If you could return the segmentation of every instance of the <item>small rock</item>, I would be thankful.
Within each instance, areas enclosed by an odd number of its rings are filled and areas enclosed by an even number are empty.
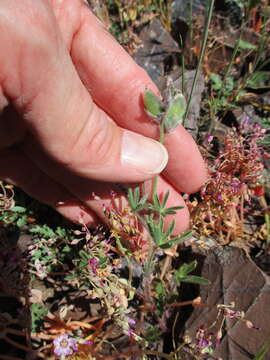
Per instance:
[[[179,56],[180,49],[169,33],[162,26],[159,20],[154,19],[151,23],[143,28],[139,35],[143,45],[139,48],[134,56],[134,60],[142,67],[145,69],[148,74],[160,89],[162,90],[165,84],[166,64],[170,63],[170,67],[173,68],[177,67],[176,61],[174,57],[175,55]]]

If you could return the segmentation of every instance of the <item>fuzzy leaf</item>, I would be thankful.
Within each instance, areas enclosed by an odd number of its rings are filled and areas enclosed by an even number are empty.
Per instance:
[[[158,97],[151,91],[149,90],[145,90],[143,98],[145,110],[150,117],[157,118],[163,111],[163,107],[162,103]]]
[[[172,131],[175,128],[180,124],[181,124],[186,110],[186,100],[183,94],[177,94],[170,103],[165,115],[164,120],[164,124],[166,132]]]

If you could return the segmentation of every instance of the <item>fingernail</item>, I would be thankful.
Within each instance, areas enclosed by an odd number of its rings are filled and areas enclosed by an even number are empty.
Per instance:
[[[122,142],[122,146],[121,161],[123,165],[128,165],[133,167],[145,173],[150,174],[158,174],[164,169],[167,164],[168,160],[168,154],[166,149],[163,145],[156,141],[151,139],[129,131],[125,130],[123,134]]]

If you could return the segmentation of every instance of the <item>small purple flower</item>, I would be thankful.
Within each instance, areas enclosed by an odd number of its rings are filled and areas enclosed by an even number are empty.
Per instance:
[[[203,340],[205,339],[200,339],[199,341],[198,339],[197,346],[202,347],[208,347],[209,345],[209,341]]]
[[[217,193],[216,199],[219,201],[223,200],[222,199],[222,195],[220,192],[218,195]]]
[[[96,276],[97,272],[97,269],[99,262],[96,258],[93,258],[89,260],[89,264],[88,264],[92,271]]]
[[[135,325],[136,323],[136,321],[134,319],[130,318],[129,317],[128,323],[131,325]]]
[[[250,118],[248,117],[244,117],[241,121],[240,125],[241,125],[242,128],[247,127],[249,124]]]
[[[63,356],[72,355],[74,351],[78,350],[78,347],[76,342],[75,339],[72,338],[67,335],[69,334],[63,334],[53,340],[54,348],[54,354],[58,356]]]
[[[214,136],[210,134],[207,134],[205,137],[205,141],[209,143],[211,143],[213,140]]]

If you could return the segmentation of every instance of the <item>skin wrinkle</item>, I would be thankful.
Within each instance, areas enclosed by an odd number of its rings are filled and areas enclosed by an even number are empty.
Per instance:
[[[95,104],[91,103],[89,105],[89,111],[85,114],[87,114],[84,121],[83,120],[83,124],[80,130],[77,134],[75,139],[74,140],[70,145],[70,150],[69,152],[71,156],[69,156],[73,159],[76,158],[76,154],[78,151],[82,151],[84,150],[82,146],[81,147],[82,137],[83,134],[85,138],[85,134],[88,133],[88,131],[86,131],[86,127],[89,126],[89,119],[93,116],[94,108]],[[68,167],[72,167],[74,165],[70,164],[67,164]],[[91,125],[93,125],[93,122],[91,122]],[[75,155],[72,156],[73,152]],[[91,129],[90,131],[90,135],[91,133]]]
[[[90,155],[84,158],[84,162],[82,163],[78,160],[76,164],[71,162],[64,164],[70,168],[75,168],[86,169],[90,167],[94,170],[96,166],[99,170],[101,166],[95,164],[98,158],[98,163],[106,165],[108,162],[106,156],[111,156],[111,152],[107,150],[112,148],[113,139],[110,135],[111,141],[109,142],[104,140],[106,137],[109,126],[100,126],[100,120],[104,122],[102,115],[99,110],[93,102],[89,111],[83,126],[80,131],[77,135],[75,140],[70,146],[71,150],[69,152],[71,159],[79,159],[78,154],[86,154]],[[91,149],[95,149],[94,157]],[[106,133],[103,133],[105,129]]]
[[[86,164],[86,166],[91,164],[91,170],[93,170],[107,167],[108,166],[114,166],[111,162],[111,158],[115,158],[115,151],[116,147],[114,146],[115,134],[118,130],[114,123],[110,122],[106,124],[104,116],[108,116],[100,110],[95,106],[95,110],[97,110],[97,117],[93,120],[95,120],[95,124],[94,128],[90,133],[91,138],[88,144],[87,148],[91,150],[93,147],[95,150],[95,154],[89,154],[89,157],[93,156],[94,161],[98,163],[98,167],[94,163]]]

